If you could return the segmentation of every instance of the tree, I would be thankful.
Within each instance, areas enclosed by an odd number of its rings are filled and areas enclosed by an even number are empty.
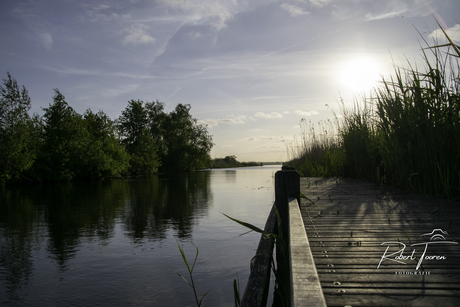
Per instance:
[[[88,145],[84,143],[89,141],[88,134],[84,128],[84,124],[80,115],[71,108],[65,100],[65,96],[60,93],[58,89],[54,89],[53,103],[47,108],[42,108],[45,112],[43,117],[44,121],[44,143],[41,152],[41,165],[47,179],[56,180],[70,180],[75,178],[82,163],[83,155],[83,149]]]
[[[165,169],[174,171],[187,170],[191,170],[208,167],[211,160],[210,155],[210,151],[213,145],[212,141],[212,137],[204,126],[197,124],[197,119],[193,118],[190,113],[191,105],[178,104],[175,109],[165,119],[163,124],[164,142],[165,140],[167,150],[162,159]]]
[[[238,162],[235,155],[230,155],[232,156],[227,156],[223,159],[226,161],[230,163],[237,164]]]
[[[80,177],[103,178],[117,177],[121,176],[127,172],[129,164],[129,156],[116,137],[114,122],[102,111],[95,113],[88,109],[83,116],[84,125],[89,137],[83,152],[84,156],[82,163]]]
[[[122,142],[130,155],[130,170],[131,174],[150,174],[156,172],[161,163],[157,155],[157,147],[155,143],[155,139],[151,132],[152,123],[149,128],[149,114],[157,110],[154,109],[152,103],[147,103],[149,110],[144,106],[144,102],[140,100],[130,100],[126,108],[122,113],[118,120],[118,128]]]
[[[31,150],[35,146],[31,146],[33,142],[32,133],[32,122],[28,112],[31,107],[31,100],[25,87],[20,88],[16,80],[7,72],[8,79],[3,79],[3,86],[0,85],[0,183],[4,183],[13,180],[18,180],[24,172],[28,170],[33,164],[36,155],[35,151]]]
[[[158,156],[163,156],[166,151],[165,143],[164,138],[163,123],[167,116],[164,112],[164,103],[157,101],[156,102],[152,101],[153,102],[146,102],[145,107],[147,114],[148,127],[153,139],[158,152]]]

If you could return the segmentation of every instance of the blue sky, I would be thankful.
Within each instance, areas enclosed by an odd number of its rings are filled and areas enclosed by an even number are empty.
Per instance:
[[[3,0],[0,5],[0,72],[3,80],[8,70],[21,85],[25,85],[32,99],[32,112],[43,114],[41,107],[47,107],[52,101],[53,89],[58,88],[72,107],[80,114],[89,108],[95,111],[102,110],[113,118],[117,118],[130,99],[159,100],[165,103],[167,113],[179,103],[190,104],[192,115],[207,126],[214,139],[213,157],[232,155],[243,161],[281,161],[287,158],[286,143],[293,142],[294,136],[300,134],[299,123],[302,118],[316,122],[332,117],[331,107],[337,113],[340,98],[351,104],[354,97],[369,91],[379,78],[392,72],[393,63],[419,60],[421,35],[430,42],[436,28],[435,16],[455,40],[460,41],[460,0],[408,0],[404,1],[380,0],[294,0],[290,1],[248,0],[110,0],[106,1],[64,0]]]

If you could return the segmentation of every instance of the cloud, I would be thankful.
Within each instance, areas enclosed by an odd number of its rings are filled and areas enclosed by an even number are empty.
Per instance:
[[[93,6],[92,9],[96,11],[98,10],[102,10],[110,8],[108,5],[104,4],[100,4],[100,5]]]
[[[305,15],[307,15],[311,13],[307,11],[305,11],[303,9],[291,4],[285,3],[280,5],[283,9],[290,13],[291,15],[295,17]]]
[[[121,32],[123,33],[127,33],[124,38],[123,40],[123,44],[146,44],[151,43],[155,41],[155,38],[149,35],[146,30],[149,28],[145,25],[137,23],[133,24],[128,28],[126,28]]]
[[[253,115],[256,117],[264,118],[268,119],[277,118],[281,118],[284,116],[281,114],[276,112],[272,112],[269,114],[267,114],[262,112],[258,112]]]
[[[244,124],[244,120],[246,119],[246,116],[242,115],[238,116],[229,118],[222,118],[218,119],[210,118],[203,120],[198,120],[198,124],[205,125],[209,127],[211,127],[215,126],[219,124]]]
[[[460,24],[456,24],[456,25],[452,27],[445,30],[447,34],[453,41],[460,42]],[[447,40],[444,34],[441,29],[438,29],[430,33],[429,38],[441,40],[444,42],[448,41]]]
[[[253,136],[253,137],[242,139],[245,141],[280,141],[288,139],[287,137],[283,136]]]
[[[310,3],[314,6],[318,7],[322,7],[327,5],[331,3],[333,1],[331,0],[309,0]]]
[[[296,110],[294,113],[299,115],[307,117],[312,115],[319,114],[317,111],[313,111],[307,112],[309,111]]]
[[[285,96],[259,96],[251,98],[251,100],[261,100],[278,99],[282,99],[287,97]]]
[[[192,31],[187,34],[190,38],[191,39],[193,40],[199,38],[203,36],[203,34],[199,32],[193,31]]]
[[[359,11],[365,16],[365,20],[370,21],[381,20],[395,18],[402,18],[400,17],[409,18],[414,17],[427,16],[433,13],[433,9],[428,5],[424,4],[424,2],[430,2],[423,0],[408,0],[406,1],[380,1],[375,3],[370,12],[370,8],[366,6],[361,6],[367,11],[365,12]]]
[[[34,8],[24,3],[17,6],[11,12],[13,17],[21,19],[26,25],[30,29],[36,34],[40,42],[46,49],[51,50],[53,43],[53,38],[51,34],[47,29],[52,27],[46,20],[47,19],[40,16]]]
[[[106,22],[117,21],[115,22],[122,21],[129,21],[132,19],[132,15],[129,13],[123,14],[121,15],[115,12],[115,8],[105,4],[94,6],[90,4],[82,5],[85,9],[85,15],[79,17],[82,21],[87,20],[94,22]]]
[[[225,28],[228,21],[234,17],[231,11],[236,9],[236,3],[232,1],[220,3],[216,1],[194,0],[182,1],[184,0],[161,0],[165,6],[178,10],[179,12],[187,14],[189,18],[186,21],[196,24],[207,24],[218,30]]]
[[[398,17],[402,16],[408,12],[406,9],[401,10],[388,12],[385,12],[378,15],[375,15],[371,13],[365,14],[366,20],[370,21],[375,20],[379,20],[391,18]]]
[[[50,33],[45,31],[43,31],[35,30],[35,31],[38,35],[40,38],[42,44],[49,50],[52,48],[53,44],[53,39]]]
[[[46,70],[55,72],[61,74],[65,75],[88,76],[92,76],[108,78],[116,77],[134,79],[143,80],[156,79],[156,77],[145,74],[140,73],[120,72],[115,71],[115,72],[104,71],[99,69],[92,69],[94,70],[86,69],[74,68],[70,67],[62,68],[44,65],[39,66]]]

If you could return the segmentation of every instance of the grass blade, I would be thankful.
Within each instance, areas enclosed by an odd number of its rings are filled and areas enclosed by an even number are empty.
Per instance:
[[[177,244],[179,249],[184,262],[186,265],[189,272],[190,273],[193,271],[191,270],[185,255],[179,243],[176,241]],[[195,260],[196,262],[196,259]]]
[[[300,193],[300,197],[305,199],[309,201],[313,204],[316,204],[314,202],[307,197],[301,192]]]
[[[225,216],[235,222],[247,228],[252,230],[253,231],[263,234],[267,235],[263,230],[251,224],[235,219],[223,213],[221,213]]]
[[[241,302],[240,301],[239,288],[237,283],[237,279],[234,279],[233,284],[234,295],[235,307],[239,307]],[[238,276],[237,277],[238,279]]]
[[[198,304],[198,306],[201,306],[202,301],[207,294],[211,291],[211,289],[209,290],[203,295]]]
[[[173,268],[170,266],[171,269],[185,281],[189,286],[193,288],[193,285],[188,282],[184,276],[183,276]]]
[[[199,252],[198,247],[197,247],[194,245],[196,248],[196,254],[194,262],[191,269],[190,274],[192,273],[197,260],[198,254]]]

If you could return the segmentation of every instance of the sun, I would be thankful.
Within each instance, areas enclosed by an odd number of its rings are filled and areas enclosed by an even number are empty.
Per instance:
[[[372,90],[372,88],[377,87],[378,83],[381,79],[378,62],[370,57],[363,56],[359,56],[352,59],[344,63],[341,69],[340,74],[340,78],[342,85],[353,92],[357,93],[368,92]]]

